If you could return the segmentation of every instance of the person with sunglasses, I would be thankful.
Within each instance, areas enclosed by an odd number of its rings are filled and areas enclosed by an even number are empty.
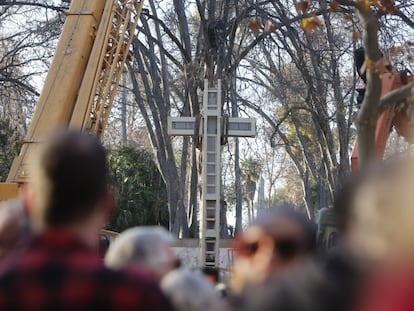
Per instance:
[[[235,295],[243,295],[246,291],[264,282],[269,279],[284,275],[302,265],[307,259],[315,254],[317,248],[316,243],[316,225],[303,213],[292,209],[282,208],[271,208],[262,212],[258,217],[255,222],[234,240],[235,258],[230,281],[230,286],[231,292]]]

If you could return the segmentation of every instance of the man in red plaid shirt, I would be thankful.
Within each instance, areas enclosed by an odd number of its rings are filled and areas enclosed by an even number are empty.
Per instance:
[[[132,270],[113,271],[105,268],[97,250],[99,233],[113,209],[114,203],[113,197],[107,185],[107,172],[105,151],[97,138],[75,132],[65,131],[57,135],[45,145],[32,174],[33,178],[25,193],[25,202],[31,214],[35,234],[0,269],[0,310],[161,310],[171,310],[170,304],[162,294],[153,276],[148,272],[136,269]]]

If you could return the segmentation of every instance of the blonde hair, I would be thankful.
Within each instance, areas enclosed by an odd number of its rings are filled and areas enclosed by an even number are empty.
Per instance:
[[[349,242],[352,247],[364,256],[374,260],[380,260],[390,258],[399,258],[414,259],[414,159],[412,155],[404,154],[387,160],[376,167],[356,191],[350,215]]]

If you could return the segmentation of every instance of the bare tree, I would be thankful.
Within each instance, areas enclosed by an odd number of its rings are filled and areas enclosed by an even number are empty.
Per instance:
[[[368,1],[359,1],[337,0],[337,4],[353,9],[358,17],[362,35],[362,41],[365,48],[366,75],[367,85],[364,99],[358,113],[356,123],[358,130],[359,152],[359,165],[364,166],[375,157],[375,134],[376,122],[380,112],[390,105],[396,104],[400,100],[411,96],[411,90],[414,85],[414,83],[394,91],[381,100],[381,80],[380,76],[384,71],[385,60],[384,55],[381,51],[379,42],[381,33],[387,38],[387,25],[400,25],[399,30],[404,30],[412,33],[413,25],[411,18],[414,7],[405,1],[394,1],[384,0],[374,4]],[[388,19],[389,15],[398,20],[397,21]]]
[[[20,129],[22,135],[26,132],[27,124],[39,95],[39,87],[35,82],[42,79],[53,53],[54,44],[60,32],[63,22],[63,16],[62,12],[65,6],[53,6],[44,1],[35,3],[31,1],[5,1],[0,4],[0,24],[2,28],[2,33],[0,37],[0,101],[2,117],[10,119],[13,126]]]
[[[237,69],[237,65],[260,40],[251,36],[239,36],[237,30],[245,32],[248,27],[248,19],[255,6],[248,3],[227,1],[196,1],[194,7],[197,11],[187,11],[182,1],[174,1],[169,9],[171,14],[165,13],[162,19],[157,14],[166,7],[160,8],[153,1],[149,1],[150,10],[142,15],[142,27],[141,32],[146,38],[137,37],[134,43],[135,63],[131,69],[134,73],[133,80],[135,84],[134,90],[137,103],[146,122],[151,142],[158,159],[158,164],[168,188],[172,231],[185,233],[190,220],[194,224],[197,211],[197,201],[195,163],[197,156],[196,146],[198,141],[183,140],[181,156],[177,162],[171,142],[171,138],[167,136],[166,119],[171,114],[178,114],[182,116],[197,116],[200,112],[200,100],[197,91],[202,89],[204,78],[211,80],[222,79],[224,87],[225,109],[232,107],[233,117],[237,108],[236,97],[230,96],[232,88],[231,79]],[[199,16],[198,26],[191,28],[189,22]],[[186,209],[184,198],[189,197],[189,204]],[[239,186],[236,192],[241,191],[241,184]],[[191,194],[186,195],[187,188]],[[189,180],[189,187],[185,182]],[[189,162],[192,166],[186,167]],[[192,173],[186,174],[189,169]]]

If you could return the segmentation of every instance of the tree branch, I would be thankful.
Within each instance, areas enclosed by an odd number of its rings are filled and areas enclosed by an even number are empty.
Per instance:
[[[400,17],[406,24],[412,28],[414,28],[414,21],[399,10],[396,10],[394,14],[396,16]]]
[[[42,8],[54,10],[59,12],[63,12],[68,9],[68,7],[54,6],[46,4],[38,3],[34,2],[22,1],[16,1],[4,0],[0,0],[0,6],[12,6],[16,5],[23,6],[31,6],[40,7]]]
[[[6,81],[16,85],[29,92],[36,96],[40,96],[40,95],[34,88],[29,85],[24,83],[18,79],[8,78],[6,79],[0,78],[1,83],[2,82],[6,82]]]
[[[412,92],[414,88],[414,82],[411,82],[411,83],[392,91],[382,97],[379,103],[378,108],[380,113],[390,106],[406,100],[408,98],[412,96]]]

